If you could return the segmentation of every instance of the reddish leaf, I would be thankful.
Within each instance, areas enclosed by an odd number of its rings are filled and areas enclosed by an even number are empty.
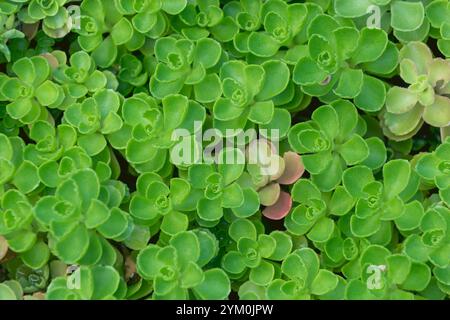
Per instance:
[[[277,183],[272,183],[259,190],[258,195],[259,193],[260,203],[264,206],[270,206],[274,205],[277,201],[280,195],[281,190],[280,189],[280,185]]]
[[[280,220],[284,218],[289,212],[291,210],[292,204],[292,200],[290,194],[287,193],[283,191],[281,191],[280,195],[277,202],[273,205],[265,208],[262,213],[263,213],[263,215],[269,219],[274,220]]]
[[[305,170],[301,157],[301,156],[294,152],[286,152],[283,157],[285,164],[285,170],[283,174],[276,181],[284,185],[289,185],[294,183],[301,178]]]

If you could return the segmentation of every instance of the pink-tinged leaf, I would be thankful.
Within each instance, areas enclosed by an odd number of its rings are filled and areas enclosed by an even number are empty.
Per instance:
[[[276,180],[284,173],[285,169],[285,163],[283,158],[277,155],[273,155],[270,162],[270,166],[262,167],[262,171],[265,172],[266,175],[270,176],[270,180],[272,181]]]
[[[273,205],[265,208],[262,213],[267,218],[273,220],[280,220],[284,218],[290,211],[292,207],[292,200],[290,194],[287,193],[283,191],[281,191],[280,195],[277,202]]]
[[[4,237],[0,235],[0,261],[7,255],[8,251],[8,245],[7,241]]]
[[[59,62],[57,58],[53,55],[50,53],[44,53],[40,55],[46,59],[53,70],[59,67]]]
[[[441,131],[441,141],[443,144],[447,137],[450,137],[450,126],[446,126],[448,127],[441,128],[440,133]]]
[[[36,35],[38,31],[39,25],[39,20],[38,22],[30,24],[22,24],[22,31],[25,35],[28,40],[32,40]]]
[[[284,154],[285,170],[281,176],[277,180],[278,183],[285,185],[289,185],[294,183],[301,178],[304,173],[305,169],[301,156],[294,152],[289,151]]]
[[[281,189],[280,190],[280,185],[277,183],[271,183],[263,188],[258,192],[260,200],[260,203],[264,206],[270,206],[274,205],[277,201],[280,195]]]
[[[248,162],[251,163],[265,166],[269,165],[271,160],[273,156],[278,154],[278,150],[274,143],[269,140],[262,138],[258,138],[260,139],[255,139],[251,141],[248,145],[246,149],[246,157]]]

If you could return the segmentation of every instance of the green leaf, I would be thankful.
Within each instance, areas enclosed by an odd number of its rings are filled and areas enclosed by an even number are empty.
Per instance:
[[[154,279],[159,272],[161,267],[163,266],[163,263],[156,258],[158,253],[160,252],[161,248],[155,245],[149,245],[144,249],[140,251],[137,257],[137,269],[140,275],[149,280]]]
[[[393,254],[395,255],[388,256],[386,260],[387,264],[388,275],[392,282],[396,284],[401,284],[405,281],[407,277],[410,272],[411,266],[411,262],[408,257],[400,254]]]
[[[417,94],[405,88],[397,87],[393,87],[387,92],[386,103],[386,108],[388,112],[397,114],[401,114],[409,111],[416,106],[419,98]]]
[[[290,253],[292,249],[293,245],[291,237],[289,234],[279,231],[274,231],[270,233],[270,237],[272,237],[276,242],[276,246],[274,252],[270,255],[269,259],[277,261],[281,261],[285,259]]]
[[[246,219],[237,219],[231,223],[228,232],[231,238],[236,242],[238,242],[240,238],[246,237],[253,240],[256,240],[256,230],[255,226],[250,220]]]
[[[197,45],[195,51],[195,55],[194,59],[195,63],[202,64],[205,69],[211,68],[217,64],[220,58],[222,51],[220,44],[216,41],[212,39],[208,38],[203,38],[197,42]]]
[[[278,51],[280,46],[277,40],[268,33],[264,32],[252,32],[248,39],[248,47],[251,53],[259,57],[272,57]]]
[[[170,244],[176,251],[178,259],[179,264],[183,266],[188,264],[188,262],[196,262],[200,255],[200,247],[198,239],[196,235],[191,231],[185,231],[177,234],[170,240]]]
[[[181,95],[171,95],[166,97],[162,100],[164,116],[164,130],[171,130],[176,129],[179,124],[180,124],[186,113],[189,105],[188,100],[185,96]]]
[[[50,257],[50,251],[47,245],[42,241],[37,241],[31,249],[27,251],[22,253],[20,257],[25,264],[31,268],[38,269],[46,265]]]
[[[315,61],[308,57],[306,57],[299,60],[296,65],[293,72],[293,80],[296,84],[305,85],[310,85],[320,83],[325,80],[328,74],[324,71],[317,65]]]
[[[245,161],[243,152],[236,148],[226,148],[221,150],[218,156],[219,162],[218,167],[218,171],[221,175],[223,179],[222,182],[226,186],[237,180],[242,174],[244,170],[245,165],[244,164]]]
[[[230,281],[228,277],[223,270],[216,268],[205,271],[204,276],[204,281],[192,289],[195,293],[200,299],[207,300],[223,300],[227,298],[231,290],[230,286]]]
[[[374,181],[374,178],[372,172],[368,167],[364,166],[357,166],[348,169],[344,171],[342,179],[343,180],[343,184],[347,191],[355,198],[362,198],[365,194],[364,189],[366,185]]]
[[[103,42],[93,51],[92,56],[95,62],[99,67],[106,68],[112,65],[116,59],[117,57],[118,51],[116,46],[113,42],[112,37],[110,36],[103,40]]]
[[[4,283],[0,283],[0,300],[18,300],[14,291],[8,285]]]
[[[431,272],[429,268],[426,264],[418,263],[412,263],[410,271],[406,279],[402,284],[402,288],[405,290],[416,291],[421,291],[425,289],[430,281],[431,277]]]
[[[316,277],[314,279],[311,285],[311,293],[315,295],[323,295],[335,289],[338,284],[338,277],[333,273],[327,270],[323,269],[320,269]]]
[[[261,89],[256,97],[257,101],[264,101],[270,99],[279,94],[285,90],[289,82],[290,77],[290,73],[289,69],[285,63],[281,61],[277,60],[270,60],[265,62],[261,65],[264,69],[265,73],[264,81],[262,85]]]
[[[51,81],[47,80],[37,88],[36,97],[41,105],[45,106],[49,106],[55,103],[55,102],[59,100],[61,93],[61,88]]]
[[[386,195],[390,198],[394,197],[404,190],[408,184],[410,177],[411,172],[411,168],[409,162],[405,160],[392,160],[383,167],[384,187]]]
[[[120,277],[117,271],[113,267],[109,266],[96,266],[92,268],[93,293],[92,294],[91,299],[98,300],[111,297],[115,293],[119,286],[120,281]]]
[[[161,1],[162,5],[162,10],[163,10],[169,14],[174,15],[181,13],[186,6],[187,4],[187,0],[174,0],[172,1]]]
[[[405,254],[415,261],[424,262],[428,260],[430,249],[426,247],[422,240],[420,236],[416,235],[411,235],[405,240],[404,245],[404,250]]]
[[[344,159],[348,166],[353,165],[360,163],[366,159],[369,155],[369,149],[367,144],[362,137],[356,134],[338,148],[338,151]]]
[[[62,238],[57,241],[55,249],[58,256],[61,260],[67,263],[76,263],[86,252],[88,248],[89,244],[89,236],[86,228],[82,225],[79,225],[76,227]]]
[[[234,208],[232,208],[233,213],[238,217],[243,218],[249,217],[256,213],[258,211],[260,204],[258,193],[253,189],[248,188],[244,188],[243,191],[244,197],[244,201],[242,205],[238,207]]]
[[[353,198],[346,190],[343,186],[338,186],[335,190],[332,196],[331,200],[329,204],[330,211],[332,214],[341,216],[346,214],[347,213],[353,208],[355,200]]]
[[[198,83],[194,85],[194,90],[195,96],[197,101],[201,103],[210,103],[216,101],[221,96],[222,90],[221,86],[220,79],[216,73],[206,75],[204,79]]]
[[[109,217],[102,225],[100,225],[97,229],[105,238],[112,239],[119,237],[125,232],[126,232],[129,226],[129,222],[128,218],[127,213],[117,208],[112,208]]]
[[[112,39],[115,45],[118,46],[124,44],[130,40],[132,38],[133,34],[133,27],[130,21],[124,17],[118,21],[113,27],[111,31],[111,33]]]
[[[379,79],[364,74],[363,80],[363,84],[359,95],[355,97],[354,101],[356,106],[360,109],[369,112],[375,112],[381,110],[385,103],[386,99],[386,88],[384,83]]]
[[[192,262],[189,262],[189,263],[186,268],[185,268],[181,277],[181,287],[185,288],[189,288],[194,287],[200,284],[204,279],[204,275],[202,269],[196,264]]]
[[[438,127],[447,127],[450,120],[450,99],[444,96],[436,95],[434,102],[430,105],[426,106],[423,114],[423,118],[425,122],[433,126]]]
[[[386,147],[384,143],[380,138],[376,137],[372,137],[365,140],[369,149],[369,154],[367,158],[362,162],[362,164],[374,170],[379,169],[386,162],[387,158],[387,152]]]
[[[370,62],[362,64],[363,69],[368,72],[375,74],[379,74],[386,75],[391,73],[395,70],[398,65],[399,61],[399,51],[396,46],[393,42],[389,41],[385,51],[377,60]]]
[[[349,300],[372,300],[376,299],[376,296],[375,296],[371,293],[367,287],[367,284],[362,281],[358,279],[351,279],[347,285],[345,292],[345,298]]]
[[[238,183],[234,183],[227,187],[223,190],[222,205],[225,208],[234,208],[242,206],[244,202],[244,195],[242,189],[239,185]]]
[[[433,270],[433,274],[435,275],[439,282],[444,284],[446,285],[450,285],[450,271],[448,266],[445,268],[435,267]]]
[[[366,27],[360,31],[360,37],[358,43],[358,47],[352,55],[351,61],[356,64],[371,62],[376,60],[383,54],[386,49],[388,42],[388,38],[386,33],[384,30],[375,28],[371,29]]]
[[[314,111],[311,117],[317,124],[323,132],[325,132],[330,140],[334,139],[338,135],[339,131],[339,120],[338,115],[335,110],[330,106],[326,105],[320,107]]]
[[[368,237],[374,234],[380,229],[381,225],[381,221],[380,221],[378,216],[374,215],[373,216],[363,219],[360,218],[356,216],[352,216],[350,221],[351,229],[352,234],[353,234],[357,237]]]
[[[317,242],[319,243],[328,241],[331,237],[335,227],[334,222],[332,219],[326,218],[321,218],[316,222],[314,226],[311,230],[307,235],[308,238],[312,241]]]
[[[267,124],[272,120],[274,113],[274,105],[272,101],[271,100],[269,101],[257,102],[251,107],[250,112],[248,116],[248,119],[255,123],[260,124]]]
[[[223,214],[223,210],[221,206],[221,204],[222,204],[220,199],[211,200],[204,198],[198,202],[197,208],[198,214],[200,218],[206,221],[212,221],[210,222],[216,221],[222,218]]]
[[[313,182],[317,185],[320,190],[324,192],[328,192],[336,188],[336,186],[340,183],[342,176],[344,167],[342,161],[339,157],[335,155],[331,160],[328,166],[322,171],[318,174],[314,174],[311,176]]]
[[[352,18],[360,17],[368,13],[368,8],[372,5],[373,1],[367,0],[335,0],[334,3],[334,8],[337,14],[343,17]]]
[[[398,229],[402,231],[410,231],[415,229],[419,227],[422,218],[424,214],[424,209],[421,203],[416,200],[406,204],[404,214],[401,216],[395,219],[395,223]]]
[[[394,1],[391,5],[391,24],[394,29],[400,31],[412,31],[418,29],[422,24],[425,17],[425,10],[423,4],[419,2]]]
[[[264,286],[268,285],[273,279],[275,273],[275,269],[274,267],[271,263],[264,261],[262,261],[259,266],[255,267],[257,268],[252,268],[249,275],[249,280],[253,282],[253,283],[257,285]]]
[[[363,79],[364,74],[363,74],[362,70],[345,69],[342,73],[339,79],[337,87],[332,91],[341,98],[345,98],[349,99],[357,97],[361,92],[363,85]]]
[[[38,173],[38,169],[32,162],[25,160],[17,169],[14,175],[13,182],[16,187],[24,194],[31,192],[39,186],[40,181]]]
[[[213,107],[213,110],[214,118],[222,121],[226,121],[233,120],[237,118],[241,115],[243,111],[242,108],[239,108],[235,106],[231,100],[222,98],[219,98],[215,103]]]
[[[165,233],[169,235],[173,236],[180,232],[185,231],[187,230],[188,226],[189,223],[188,218],[185,214],[180,213],[180,212],[173,211],[168,213],[163,217],[163,220],[161,224],[161,230]]]
[[[32,248],[37,239],[37,238],[36,234],[31,231],[25,230],[21,231],[14,232],[13,236],[8,236],[8,242],[9,248],[13,251],[18,253],[27,251]]]
[[[226,271],[232,274],[239,274],[243,272],[247,267],[245,263],[245,258],[240,252],[234,251],[230,251],[226,253],[225,253],[222,259],[221,264],[222,268]]]
[[[36,77],[36,71],[34,67],[34,65],[31,59],[25,57],[18,60],[13,64],[12,69],[19,79],[28,84],[33,84],[34,81]]]

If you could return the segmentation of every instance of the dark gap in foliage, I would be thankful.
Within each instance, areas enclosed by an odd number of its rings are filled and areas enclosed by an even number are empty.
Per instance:
[[[26,145],[29,144],[34,144],[34,141],[30,139],[27,131],[29,131],[23,127],[21,127],[19,132],[19,136],[22,138]]]
[[[443,54],[439,49],[437,45],[437,41],[435,38],[429,37],[426,44],[430,48],[433,53],[434,56],[437,57],[441,58],[446,59],[446,58]]]
[[[298,112],[293,115],[292,120],[292,124],[307,121],[311,118],[311,116],[315,109],[324,104],[316,97],[313,97],[308,107],[308,108],[305,109]]]
[[[120,173],[118,180],[124,182],[128,187],[131,193],[135,191],[136,191],[136,185],[137,177],[131,174],[129,168],[128,163],[123,156],[119,151],[113,148],[111,148],[121,168]]]
[[[413,140],[413,149],[415,153],[426,152],[435,150],[440,143],[440,133],[439,129],[432,127],[428,125],[424,125],[415,136]]]

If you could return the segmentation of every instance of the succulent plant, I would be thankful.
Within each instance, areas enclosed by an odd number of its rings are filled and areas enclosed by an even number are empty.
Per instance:
[[[396,49],[389,42],[385,30],[366,28],[360,30],[343,25],[335,18],[322,14],[316,16],[310,23],[308,30],[309,41],[307,46],[298,61],[293,72],[293,81],[301,86],[304,92],[313,96],[321,97],[329,102],[342,98],[347,99],[354,99],[355,104],[361,109],[370,112],[379,111],[383,106],[385,99],[385,87],[382,81],[377,78],[366,75],[364,71],[382,74],[390,74],[397,66]],[[389,60],[384,60],[387,55],[391,56]]]
[[[352,0],[348,1],[344,0],[336,0],[334,3],[334,8],[339,16],[350,18],[361,17],[371,12],[371,7],[376,6],[383,7],[388,6],[391,13],[390,26],[396,31],[405,32],[418,30],[422,25],[425,18],[425,10],[423,2],[416,2],[389,0],[366,0],[362,1]]]
[[[89,156],[94,156],[100,153],[107,146],[107,141],[103,135],[112,134],[120,130],[124,122],[118,114],[121,103],[120,96],[110,89],[103,89],[96,92],[92,97],[86,98],[83,102],[70,105],[64,113],[64,121],[69,124],[78,131],[78,145],[84,149]]]
[[[267,289],[267,298],[277,300],[294,299],[301,300],[310,299],[311,295],[318,296],[324,296],[328,294],[333,294],[333,292],[338,286],[343,279],[326,269],[320,269],[319,259],[315,252],[309,248],[302,248],[295,251],[288,256],[283,262],[281,268],[282,273],[286,276],[287,280],[281,279],[277,279],[271,282]]]
[[[388,92],[386,102],[386,112],[381,115],[385,134],[392,139],[397,140],[401,140],[409,138],[415,134],[422,126],[423,122],[436,127],[446,127],[450,125],[450,80],[449,76],[450,72],[450,61],[439,58],[433,58],[432,53],[426,45],[420,42],[411,42],[403,47],[400,53],[400,75],[405,82],[409,84],[408,88],[394,86]]]
[[[383,150],[375,147],[381,143],[376,139],[369,142],[369,139],[363,139],[365,128],[360,125],[359,116],[353,104],[347,101],[339,100],[329,105],[325,105],[315,110],[311,116],[312,120],[297,124],[292,127],[289,133],[289,142],[293,150],[301,154],[305,168],[311,175],[312,181],[323,191],[331,191],[340,183],[343,171],[347,167],[362,163],[371,159],[376,160],[369,165],[374,168],[378,168],[384,163]],[[375,152],[381,156],[372,157]]]
[[[450,18],[449,20],[450,7],[448,3],[444,1],[432,1],[426,8],[426,15],[430,23],[431,27],[437,30],[436,34],[432,36],[437,38],[437,45],[440,51],[448,58],[450,57],[450,32],[449,34]]]
[[[450,180],[449,176],[450,164],[450,138],[447,138],[434,152],[426,154],[420,155],[415,168],[418,174],[423,178],[431,182],[438,187],[441,198],[448,206],[450,203]]]
[[[215,127],[226,134],[226,129],[232,129],[245,126],[248,120],[259,125],[265,125],[271,122],[275,113],[275,107],[272,98],[283,92],[286,88],[290,77],[290,71],[286,64],[280,61],[274,60],[269,60],[260,65],[247,65],[240,61],[232,61],[224,63],[220,70],[220,77],[223,90],[223,97],[217,99],[213,106],[214,124]]]
[[[324,243],[331,239],[335,233],[337,227],[333,217],[345,216],[355,206],[355,200],[344,187],[338,186],[332,194],[326,193],[321,193],[316,185],[309,180],[303,179],[299,179],[294,185],[291,191],[293,200],[296,205],[286,218],[284,224],[287,230],[293,234],[299,236],[305,235],[308,239],[317,243]]]
[[[401,218],[405,213],[406,208],[405,204],[415,193],[419,186],[419,180],[417,174],[411,170],[411,166],[407,160],[397,159],[388,162],[383,168],[383,182],[376,181],[370,169],[364,166],[357,166],[347,169],[343,175],[343,184],[348,193],[357,200],[355,207],[355,213],[351,216],[350,225],[352,233],[359,237],[368,237],[377,233],[380,229],[383,230],[383,236],[390,238],[390,232],[386,230],[391,221]]]
[[[0,75],[0,100],[9,102],[6,109],[11,118],[18,120],[26,124],[30,124],[36,121],[40,118],[46,118],[48,110],[43,107],[57,108],[64,102],[65,96],[64,89],[49,79],[51,72],[50,66],[45,58],[38,56],[30,58],[23,58],[15,62],[11,68],[17,77],[9,77],[5,75]]]
[[[267,140],[263,139],[259,139],[251,142],[247,148],[247,154],[248,160],[247,169],[251,175],[258,193],[261,205],[265,207],[261,213],[266,217],[273,220],[279,220],[284,218],[289,212],[292,206],[292,200],[290,194],[281,190],[281,185],[292,185],[303,175],[304,169],[302,161],[300,156],[294,152],[290,151],[285,152],[282,157],[276,154],[275,146]]]
[[[9,49],[7,45],[8,40],[12,39],[23,38],[25,35],[20,31],[15,28],[15,24],[16,20],[15,15],[8,15],[0,13],[0,51],[8,62],[11,60],[11,54]]]
[[[216,0],[200,0],[193,2],[188,2],[186,6],[180,14],[172,17],[171,22],[173,28],[190,40],[196,40],[208,37],[209,34],[213,34],[214,38],[221,42],[227,42],[232,40],[239,31],[238,27],[231,15],[227,15],[227,12],[220,7],[220,1]]]
[[[255,225],[247,219],[236,219],[230,226],[228,231],[229,235],[234,242],[232,249],[227,252],[223,257],[221,263],[223,269],[229,273],[231,277],[238,277],[244,273],[249,269],[249,279],[254,285],[263,286],[267,286],[273,279],[275,275],[275,268],[271,261],[280,261],[286,259],[292,249],[292,240],[288,234],[278,231],[274,231],[269,234],[258,234]]]
[[[233,40],[236,50],[242,53],[250,53],[258,57],[266,58],[274,56],[282,47],[288,47],[292,45],[296,36],[301,30],[307,14],[307,5],[299,3],[293,3],[289,4],[281,1],[270,0],[265,2],[261,1],[241,1],[230,4],[227,9],[233,12],[232,16],[242,32],[236,35]]]
[[[196,97],[199,102],[213,102],[221,93],[221,89],[218,77],[215,73],[210,73],[209,69],[215,67],[219,62],[221,57],[222,51],[220,44],[215,40],[208,38],[204,38],[195,42],[187,39],[177,39],[170,37],[165,37],[157,40],[155,44],[155,55],[158,61],[155,72],[150,81],[150,92],[156,97],[160,99],[171,94],[177,94],[186,86],[193,86]]]

